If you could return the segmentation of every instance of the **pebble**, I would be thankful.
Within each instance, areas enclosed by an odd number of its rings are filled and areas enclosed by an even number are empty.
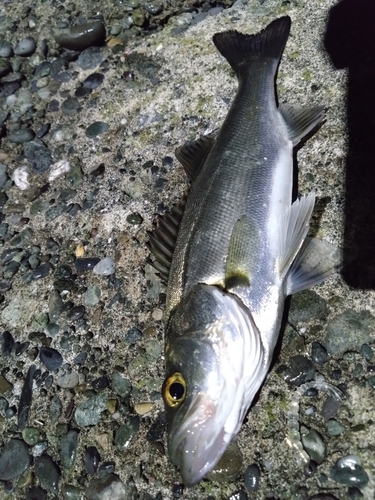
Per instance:
[[[87,89],[94,90],[100,86],[103,83],[104,79],[104,75],[101,73],[93,73],[87,77],[82,83],[82,87]]]
[[[1,59],[0,57],[0,77],[2,77],[8,74],[11,70],[11,66],[9,62],[5,59]]]
[[[121,451],[127,449],[132,441],[139,430],[140,422],[139,418],[134,416],[130,418],[127,422],[116,429],[114,439],[114,443],[117,449]]]
[[[75,267],[76,268],[78,272],[84,272],[88,270],[92,270],[98,263],[101,260],[98,258],[77,258],[74,263]]]
[[[228,500],[248,500],[248,496],[247,495],[244,491],[240,490],[238,490],[231,494],[227,499]]]
[[[33,140],[35,136],[35,134],[33,130],[29,128],[24,128],[15,131],[9,134],[8,133],[7,139],[11,142],[17,144],[23,144],[29,142]]]
[[[343,433],[345,430],[344,426],[341,423],[334,419],[330,419],[327,423],[327,433],[333,436],[337,436]]]
[[[55,31],[54,37],[57,44],[64,48],[75,51],[81,51],[89,47],[96,45],[103,45],[105,40],[106,33],[104,25],[101,21],[94,21],[73,26],[66,29]]]
[[[27,159],[31,165],[35,174],[41,174],[47,171],[53,163],[52,153],[50,149],[39,139],[34,139],[25,144],[24,148],[24,152]]]
[[[115,371],[114,371],[112,375],[112,387],[115,392],[121,397],[124,398],[130,394],[132,389],[132,385],[130,381],[130,380],[122,376],[119,372]]]
[[[74,322],[78,320],[84,316],[85,312],[85,307],[82,305],[78,305],[80,306],[73,306],[69,311],[67,315],[67,319],[70,321]]]
[[[313,429],[308,429],[301,425],[301,440],[304,447],[310,458],[319,464],[322,463],[326,456],[326,447],[322,438],[318,432]]]
[[[82,52],[79,57],[77,61],[77,65],[83,70],[95,69],[96,67],[100,65],[104,57],[104,53],[102,49],[98,47],[90,47]]]
[[[3,39],[0,39],[0,57],[8,58],[13,56],[13,48],[11,43],[10,42]]]
[[[24,440],[27,445],[32,446],[36,445],[41,438],[41,434],[39,430],[37,428],[33,427],[26,427],[22,432],[22,436]]]
[[[99,422],[101,417],[101,413],[106,410],[106,405],[107,397],[104,395],[98,395],[94,396],[79,404],[76,409],[74,415],[75,420],[78,426],[86,427],[87,426],[95,425]]]
[[[60,353],[56,350],[50,347],[42,346],[39,351],[39,355],[42,362],[49,371],[54,371],[59,369],[62,365],[63,359]]]
[[[66,183],[69,188],[76,189],[82,184],[83,180],[83,174],[80,160],[75,158],[70,163],[70,168],[69,172],[67,172],[65,177],[66,181]]]
[[[244,474],[244,482],[245,488],[249,491],[255,491],[259,488],[260,478],[260,470],[258,465],[254,463],[248,466]]]
[[[126,221],[130,224],[134,225],[138,225],[142,223],[143,221],[143,219],[140,214],[136,213],[131,213],[133,214],[129,214],[126,218]]]
[[[365,470],[362,467],[359,458],[354,455],[350,455],[340,458],[331,470],[330,477],[335,481],[339,483],[344,484],[351,486],[356,486],[360,488],[366,486],[369,481],[369,477]]]
[[[80,488],[73,485],[67,484],[61,488],[62,498],[65,500],[81,500],[82,496],[82,492]]]
[[[14,345],[14,339],[11,333],[7,331],[4,331],[1,335],[0,344],[1,342],[1,353],[3,357],[8,357],[11,355]]]
[[[298,386],[309,381],[313,380],[315,373],[315,367],[311,360],[304,356],[300,355],[297,355],[290,358],[288,366],[284,373],[284,378],[286,382],[290,385],[294,386]]]
[[[319,343],[315,341],[312,345],[311,354],[311,358],[314,363],[319,364],[323,364],[327,359],[328,354],[327,353],[326,349]]]
[[[0,453],[0,480],[6,481],[10,481],[22,475],[28,468],[31,464],[31,457],[29,453],[28,447],[21,439],[11,439],[5,444]]]
[[[322,343],[329,353],[335,356],[339,356],[350,350],[359,351],[362,345],[371,341],[371,334],[375,329],[375,318],[371,315],[369,311],[364,310],[359,312],[352,310],[348,310],[338,315],[328,322],[326,337]]]
[[[56,381],[57,385],[61,387],[62,388],[73,388],[77,386],[79,382],[79,375],[75,372],[70,372],[72,373],[67,373],[58,377]]]
[[[40,482],[41,485],[48,491],[53,494],[57,494],[58,490],[58,484],[60,477],[60,470],[50,456],[46,455],[41,456],[36,458],[35,463],[35,475]]]
[[[106,123],[101,121],[97,121],[88,126],[85,133],[88,138],[94,138],[104,133],[109,129],[109,125]]]
[[[143,416],[151,412],[154,406],[154,403],[138,403],[134,405],[134,409],[137,414],[141,416]]]
[[[93,285],[88,287],[85,293],[85,305],[89,307],[92,307],[98,304],[99,300],[100,300],[101,292],[100,288],[96,285]]]
[[[36,44],[35,39],[31,36],[29,36],[18,42],[14,49],[15,56],[16,55],[24,57],[27,57],[31,55],[35,52],[36,48]]]
[[[212,481],[216,481],[222,483],[227,483],[233,481],[238,477],[241,472],[243,461],[243,456],[241,451],[238,445],[237,441],[232,441],[227,448],[223,454],[219,461],[212,470],[212,471],[207,474],[207,478]]]
[[[79,431],[75,429],[70,429],[67,433],[61,440],[60,451],[60,455],[61,463],[64,468],[71,469],[73,468],[75,462],[77,451]]]
[[[330,419],[334,417],[337,413],[341,405],[341,401],[338,400],[330,395],[329,394],[323,405],[321,413],[323,417],[326,422]]]
[[[93,271],[95,274],[107,276],[114,274],[115,270],[115,263],[113,259],[109,257],[105,257],[98,262],[93,269]]]
[[[41,279],[47,277],[52,267],[52,265],[48,262],[46,262],[32,271],[31,276],[31,280],[36,280]]]
[[[86,469],[89,475],[95,474],[98,469],[99,463],[101,460],[100,454],[95,446],[90,446],[92,447],[88,447],[85,451],[85,458],[84,458]]]
[[[64,310],[64,304],[60,294],[57,289],[53,289],[50,294],[49,299],[48,306],[48,310],[49,318],[50,322],[56,322]]]
[[[67,116],[71,116],[75,114],[79,111],[80,107],[80,103],[76,97],[70,97],[63,102],[61,106],[61,111]]]
[[[36,365],[31,365],[28,370],[25,379],[21,394],[19,406],[18,411],[18,426],[21,431],[27,426],[32,399],[33,393],[33,382],[34,376],[36,369]]]
[[[373,351],[371,347],[367,344],[363,344],[361,347],[360,351],[363,357],[367,360],[371,360],[373,356]]]
[[[321,320],[326,318],[327,314],[327,308],[326,301],[320,297],[317,293],[310,290],[306,290],[292,296],[291,301],[288,318],[288,322],[295,326],[299,324],[313,320]]]
[[[86,497],[92,500],[126,500],[124,499],[134,500],[128,494],[128,492],[125,486],[119,477],[115,473],[111,473],[95,479],[94,479],[86,489],[85,492]]]

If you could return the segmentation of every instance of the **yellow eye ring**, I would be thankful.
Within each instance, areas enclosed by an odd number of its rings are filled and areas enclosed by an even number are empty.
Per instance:
[[[174,408],[178,406],[185,400],[186,396],[186,383],[184,378],[181,373],[177,372],[167,378],[164,382],[162,391],[163,397],[165,404],[171,408]]]

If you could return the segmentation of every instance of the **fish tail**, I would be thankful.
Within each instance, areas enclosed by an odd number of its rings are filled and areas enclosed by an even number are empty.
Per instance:
[[[285,16],[277,19],[272,22],[259,33],[251,35],[243,34],[235,30],[228,31],[215,34],[213,38],[213,42],[222,55],[226,58],[228,62],[236,73],[237,75],[241,68],[250,64],[255,60],[262,58],[267,58],[279,61],[281,57],[288,38],[291,24],[291,20],[289,16]]]

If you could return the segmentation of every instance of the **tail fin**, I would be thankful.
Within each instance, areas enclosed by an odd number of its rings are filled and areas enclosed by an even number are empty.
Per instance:
[[[234,30],[215,34],[213,40],[216,47],[227,60],[237,74],[243,64],[249,63],[253,60],[262,57],[273,59],[279,61],[281,57],[288,38],[291,24],[291,20],[289,16],[284,16],[273,21],[259,33],[251,35],[246,35]]]

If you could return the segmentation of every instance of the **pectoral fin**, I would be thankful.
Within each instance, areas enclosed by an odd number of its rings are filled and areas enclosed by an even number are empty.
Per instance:
[[[304,242],[295,260],[290,268],[286,278],[286,289],[288,295],[307,289],[321,282],[331,275],[338,271],[343,265],[343,258],[342,251],[333,245],[315,238],[307,237]]]
[[[283,103],[278,107],[288,128],[289,136],[295,147],[300,141],[305,136],[321,123],[325,117],[324,108],[323,106],[319,106],[307,108],[299,108]]]
[[[283,279],[288,272],[302,245],[307,235],[311,216],[315,202],[315,193],[311,191],[308,195],[296,200],[288,209],[285,214],[285,221],[280,228],[283,232],[280,237],[281,245],[280,275]]]

